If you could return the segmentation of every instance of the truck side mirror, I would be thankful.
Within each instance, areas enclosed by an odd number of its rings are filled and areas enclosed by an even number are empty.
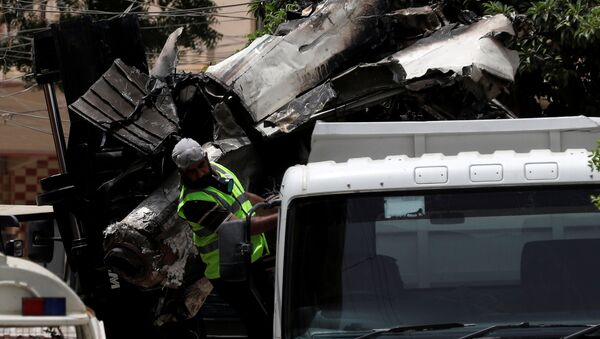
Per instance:
[[[28,258],[32,261],[40,263],[47,263],[52,261],[54,249],[54,219],[48,219],[46,220],[32,221],[27,224],[27,228],[28,254]]]
[[[5,254],[8,255],[16,257],[23,257],[24,253],[24,242],[21,240],[11,240],[6,244],[5,249]]]
[[[4,243],[4,238],[2,232],[4,227],[19,227],[19,223],[17,218],[15,216],[11,215],[0,215],[0,252],[10,255],[5,247],[9,245]]]
[[[252,252],[252,244],[248,242],[246,234],[247,226],[245,220],[235,220],[221,224],[217,230],[218,235],[220,276],[224,281],[237,282],[246,281],[249,276],[250,257]]]

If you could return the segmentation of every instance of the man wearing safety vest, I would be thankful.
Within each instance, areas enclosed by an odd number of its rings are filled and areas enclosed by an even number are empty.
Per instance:
[[[259,338],[263,339],[272,337],[272,284],[267,277],[262,260],[269,252],[264,232],[274,228],[277,222],[277,214],[256,215],[251,217],[252,265],[252,275],[255,286],[271,310],[266,314],[246,282],[227,282],[220,279],[218,237],[216,230],[222,222],[234,219],[245,219],[252,205],[264,201],[261,197],[246,191],[238,179],[229,169],[215,162],[209,162],[206,153],[194,139],[184,138],[175,145],[171,156],[179,170],[181,177],[181,190],[177,214],[188,222],[193,232],[193,240],[198,249],[201,258],[206,265],[205,274],[219,294],[239,312],[247,327],[249,338]],[[233,185],[227,183],[232,180]]]

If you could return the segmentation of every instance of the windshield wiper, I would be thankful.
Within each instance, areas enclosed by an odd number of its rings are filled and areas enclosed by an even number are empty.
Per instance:
[[[592,333],[600,329],[600,325],[572,324],[531,324],[527,322],[521,322],[523,323],[514,324],[494,325],[475,332],[459,338],[460,339],[471,339],[483,337],[491,332],[498,330],[510,329],[525,328],[545,328],[568,327],[588,327],[583,330],[574,333],[562,339],[572,339],[579,338],[589,333]]]
[[[574,333],[570,335],[563,338],[564,339],[571,339],[580,338],[586,335],[586,334],[595,332],[599,330],[600,328],[600,324],[595,324],[597,325],[588,325],[589,327],[585,329]]]
[[[356,339],[360,339],[371,338],[381,334],[388,333],[398,333],[408,331],[420,331],[441,330],[462,327],[469,326],[473,325],[469,325],[460,323],[441,323],[437,324],[415,325],[404,325],[390,328],[382,329],[376,329],[369,333],[355,338]]]

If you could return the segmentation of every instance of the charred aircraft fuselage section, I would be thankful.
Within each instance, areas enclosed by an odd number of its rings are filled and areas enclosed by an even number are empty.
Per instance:
[[[168,179],[126,217],[122,220],[108,226],[105,231],[104,248],[106,252],[105,261],[110,266],[124,279],[135,285],[147,288],[162,285],[171,288],[177,288],[182,285],[185,266],[197,253],[196,249],[191,240],[191,231],[185,222],[177,216],[177,202],[179,194],[179,176],[174,172]]]
[[[405,120],[475,118],[490,113],[490,101],[512,82],[518,65],[518,54],[505,47],[499,37],[514,35],[510,20],[502,15],[482,18],[469,25],[448,22],[439,5],[404,9],[391,8],[387,1],[372,0],[368,1],[324,1],[309,18],[300,19],[301,22],[283,36],[264,36],[254,41],[250,46],[220,63],[209,68],[205,74],[214,82],[205,86],[220,94],[221,102],[217,99],[215,103],[225,103],[240,126],[254,142],[257,138],[268,139],[292,131],[317,119],[357,119],[351,116],[358,111],[360,120]],[[381,116],[360,114],[365,109],[380,108],[386,106],[387,113]],[[497,112],[498,117],[510,117],[510,112]],[[458,98],[452,102],[447,102],[447,96]]]
[[[289,102],[301,93],[306,92],[339,70],[345,64],[360,57],[366,46],[374,48],[381,44],[386,33],[380,29],[380,17],[389,10],[388,1],[382,0],[369,1],[357,0],[348,1],[326,1],[307,19],[285,36],[264,36],[254,41],[249,47],[230,58],[216,65],[209,67],[206,74],[214,80],[233,91],[240,99],[254,121],[259,122]]]

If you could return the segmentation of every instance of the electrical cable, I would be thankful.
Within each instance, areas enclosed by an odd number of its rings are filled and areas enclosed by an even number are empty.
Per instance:
[[[6,98],[17,95],[24,93],[30,90],[35,87],[37,86],[35,85],[33,85],[20,91],[11,93],[4,95],[0,95],[0,98]]]
[[[231,19],[233,20],[223,20],[219,22],[252,21],[257,19],[250,17],[231,16],[226,14],[238,13],[243,11],[232,12],[224,13],[206,12],[211,10],[243,6],[251,4],[253,2],[244,2],[244,3],[216,6],[211,6],[188,9],[169,9],[163,5],[158,7],[167,9],[162,12],[151,12],[143,11],[126,13],[129,14],[137,14],[141,16],[161,17],[200,16],[211,16]],[[46,6],[46,9],[25,8],[5,7],[9,9],[38,12],[59,13],[84,14],[113,15],[117,16],[124,14],[120,12],[96,11],[92,10],[73,10],[65,6]],[[37,28],[21,30],[10,36],[0,37],[0,41],[19,38],[27,40],[32,40],[32,38],[23,36],[23,34],[37,32],[49,29],[46,27],[41,28]],[[57,11],[48,10],[48,8],[64,9]],[[35,4],[31,1],[20,1],[28,3]],[[141,3],[139,1],[132,1],[133,2]],[[143,29],[153,29],[144,27]],[[195,24],[190,22],[188,25]],[[201,25],[206,23],[197,23]],[[164,27],[169,27],[165,25]]]
[[[180,16],[184,15],[189,16],[197,16],[193,14],[202,14],[202,12],[210,11],[222,8],[238,7],[239,6],[252,4],[252,2],[247,2],[245,3],[241,3],[228,5],[214,6],[210,6],[188,9],[171,9],[160,12],[149,12],[145,11],[131,12],[127,14],[136,14],[140,16]],[[8,10],[14,10],[28,12],[57,13],[84,14],[97,15],[119,15],[124,13],[122,12],[91,10],[72,10],[71,8],[63,6],[47,6],[46,9],[27,8],[3,7]],[[48,10],[48,8],[54,8],[59,10]],[[210,15],[215,14],[210,12],[205,15]]]
[[[28,74],[13,77],[11,78],[0,80],[0,83],[5,82],[6,82],[23,78],[28,77],[34,75],[33,73],[26,73]]]
[[[3,52],[4,53],[11,53],[26,54],[30,56],[32,55],[32,52],[25,51],[21,51],[8,49]]]
[[[7,47],[0,47],[0,51],[3,50],[10,50],[16,48],[25,46],[29,46],[33,44],[34,43],[31,42],[22,44],[14,45]]]
[[[27,29],[23,30],[19,30],[14,33],[14,35],[10,35],[6,36],[0,38],[0,40],[3,40],[15,38],[22,38],[28,40],[32,40],[32,38],[21,36],[21,34],[31,33],[35,33],[49,29],[46,27],[42,27],[44,28]]]
[[[134,7],[132,7],[131,10],[125,10],[127,11],[120,14],[115,15],[109,18],[109,20],[112,19],[125,15],[129,14],[132,11],[139,9],[142,6],[140,5]]]
[[[229,7],[233,7],[246,6],[253,3],[254,2],[249,2],[251,3],[244,3],[228,5],[220,6],[214,6],[217,7],[222,8]],[[167,6],[164,6],[153,4],[152,3],[151,7],[156,7],[160,8],[164,10],[171,10],[174,9]],[[126,0],[129,2],[141,4],[149,4],[146,2],[138,1],[134,0]],[[248,11],[236,11],[238,12],[224,13],[221,14],[243,13],[248,13]]]
[[[5,59],[16,59],[27,60],[31,60],[31,58],[29,57],[18,56],[12,55],[7,55],[5,54],[4,56],[0,57],[0,60]]]
[[[14,112],[3,110],[0,109],[0,116],[1,116],[5,119],[15,117],[23,117],[39,119],[45,120],[49,120],[49,116],[43,116],[27,113],[18,112]],[[66,123],[70,123],[70,120],[65,119],[61,119],[61,121]]]
[[[18,123],[12,120],[4,120],[4,122],[5,124],[28,129],[38,132],[50,135],[52,135],[51,131],[47,130],[45,130],[34,127],[29,126],[25,124]]]
[[[15,127],[25,128],[26,129],[33,130],[33,131],[49,135],[52,135],[52,131],[46,130],[40,128],[29,126],[29,125],[16,122],[13,120],[3,120],[4,124]],[[70,136],[66,133],[65,138],[67,138]]]
[[[43,112],[47,112],[47,109],[45,108],[40,108],[40,109],[24,111],[17,112],[2,110],[0,108],[0,112],[11,113],[18,113],[16,114],[27,113]],[[65,109],[68,107],[66,106],[60,106],[57,108],[61,109]]]
[[[193,8],[193,10],[208,10],[224,8],[237,7],[254,3],[255,2],[249,2],[234,4],[209,6]],[[148,5],[152,7],[156,7],[167,10],[188,10],[186,9],[179,9],[166,6],[157,5],[146,2],[133,0],[128,0],[128,2],[137,3],[143,5]],[[46,8],[67,9],[72,9],[67,6],[52,6],[46,5]],[[33,5],[37,5],[37,2],[24,0],[19,0],[19,3],[25,3]],[[108,11],[90,10],[91,11],[104,12]],[[25,8],[19,8],[22,9],[27,9]],[[113,12],[116,13],[118,12]]]
[[[190,23],[170,24],[164,25],[142,26],[139,28],[142,30],[160,29],[164,28],[175,27],[184,27],[188,26],[205,25],[210,24],[207,22],[188,22]],[[230,22],[238,22],[243,21],[256,20],[253,18],[243,18],[238,19],[226,20],[218,21],[219,23]]]

